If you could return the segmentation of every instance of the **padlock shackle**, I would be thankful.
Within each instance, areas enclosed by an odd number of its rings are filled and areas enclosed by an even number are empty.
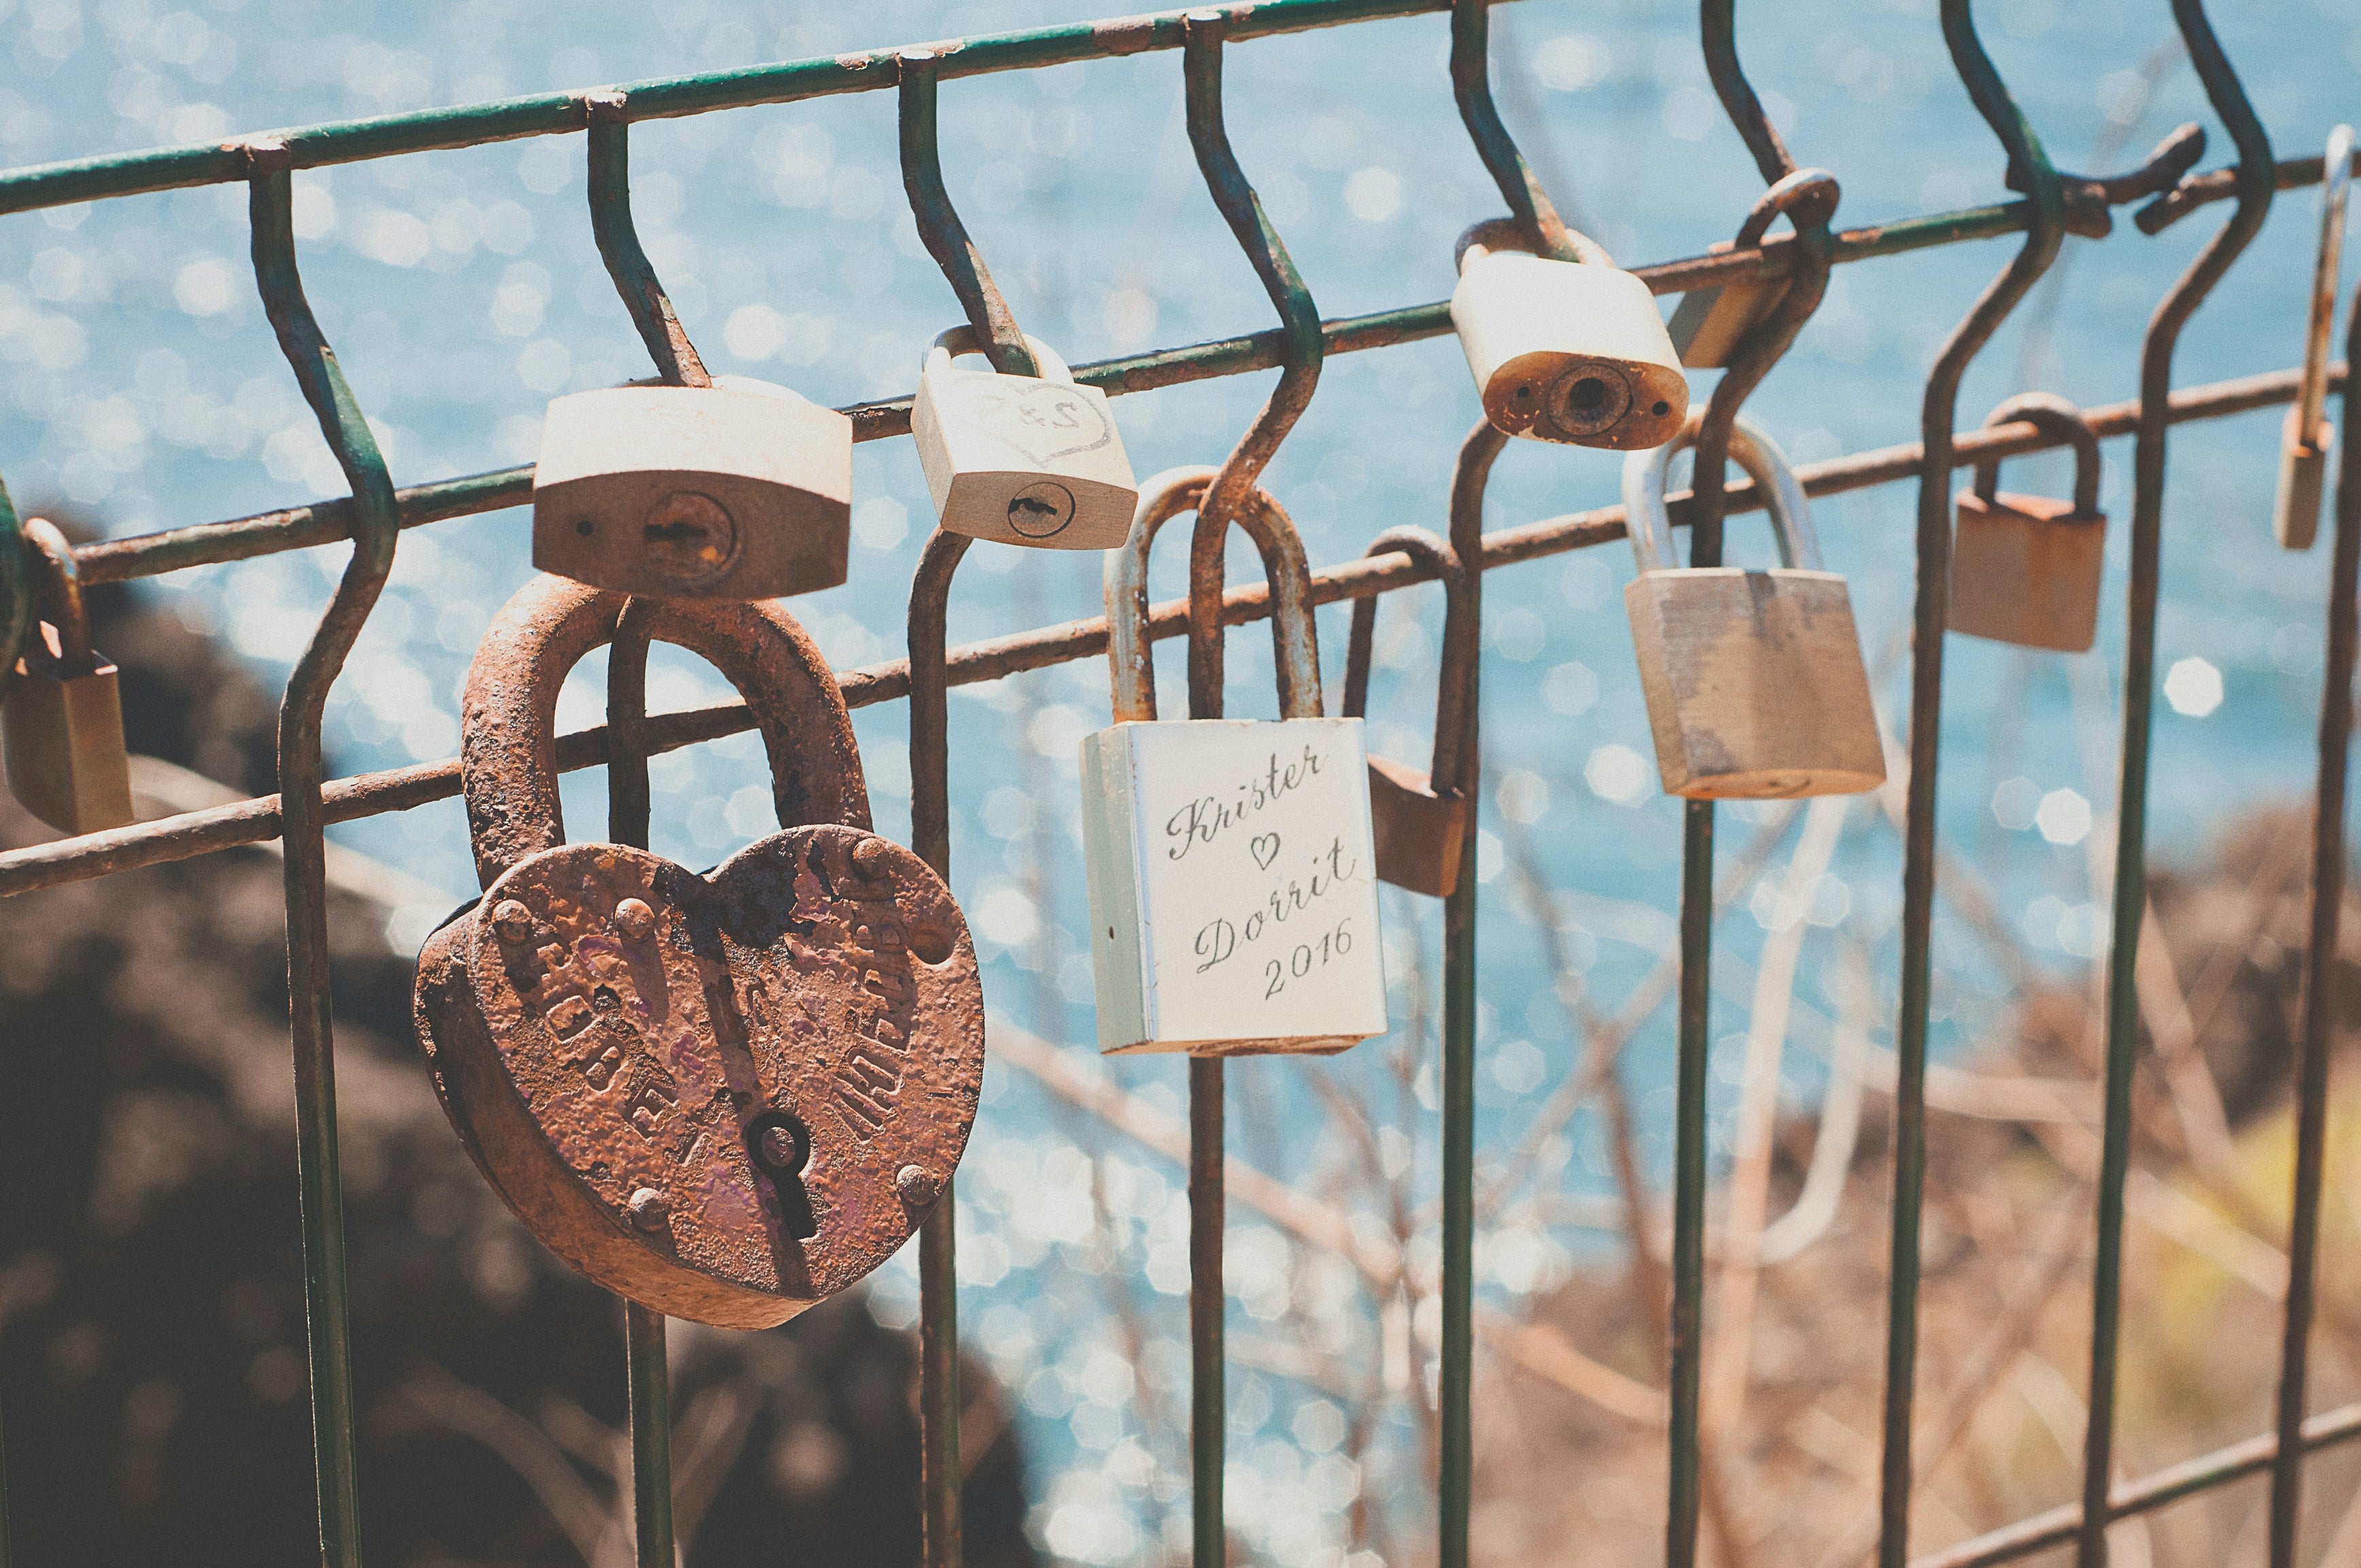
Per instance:
[[[2312,444],[2322,419],[2327,388],[2334,318],[2339,289],[2342,251],[2356,135],[2350,125],[2339,124],[2331,129],[2325,146],[2322,191],[2322,217],[2302,370],[2294,426],[2307,446]]]
[[[711,378],[680,321],[638,236],[629,197],[629,121],[624,93],[603,88],[577,94],[586,119],[588,201],[596,245],[609,273],[664,384],[700,388],[711,386]]]
[[[2072,448],[2075,458],[2074,516],[2087,519],[2099,515],[2102,459],[2099,437],[2075,404],[2055,394],[2032,392],[2014,396],[1994,408],[1982,423],[1987,431],[2013,422],[2027,422],[2048,434],[2063,437]],[[1999,458],[1992,457],[1977,463],[1973,484],[1975,495],[1988,505],[1996,500]]]
[[[1565,225],[1521,154],[1498,111],[1490,87],[1488,64],[1488,0],[1454,0],[1449,67],[1456,105],[1480,160],[1492,176],[1512,217],[1477,225],[1463,235],[1455,249],[1455,267],[1459,266],[1477,231],[1500,225],[1510,237],[1476,241],[1485,249],[1522,248],[1549,259],[1613,266],[1612,259],[1603,247]]]
[[[1784,454],[1760,425],[1741,412],[1732,421],[1728,455],[1752,477],[1766,506],[1784,568],[1822,570],[1820,554],[1805,492]],[[1672,456],[1696,442],[1707,411],[1695,409],[1675,438],[1658,448],[1629,454],[1624,462],[1621,484],[1626,526],[1642,573],[1678,569],[1671,549],[1671,525],[1664,488]]]
[[[93,647],[86,609],[73,549],[61,532],[46,518],[26,519],[20,527],[33,576],[32,587],[38,616],[28,628],[27,653],[36,652],[29,644],[39,641],[41,657],[26,659],[28,669],[44,663],[48,651],[38,627],[44,622],[55,629],[60,645],[55,668],[61,676],[86,674],[101,664]]]
[[[1147,568],[1153,539],[1166,521],[1200,507],[1218,470],[1201,465],[1168,469],[1143,483],[1130,533],[1123,546],[1105,553],[1104,587],[1113,710],[1115,722],[1151,721],[1158,718]],[[1270,587],[1275,665],[1281,718],[1317,718],[1323,712],[1309,569],[1300,538],[1285,511],[1258,486],[1235,519],[1257,546]]]
[[[961,303],[982,351],[1001,374],[1040,375],[1028,351],[1037,350],[1032,339],[1022,334],[1008,305],[950,199],[940,165],[938,124],[938,85],[940,56],[931,49],[904,49],[895,57],[898,78],[898,138],[904,186],[918,234]]]
[[[980,345],[974,326],[963,324],[938,334],[922,359],[922,376],[932,377],[947,373],[958,357],[982,354],[991,358]],[[1023,334],[1023,341],[1034,358],[1036,370],[998,373],[1026,375],[1060,384],[1074,385],[1071,372],[1066,362],[1044,343],[1029,334]]]
[[[566,674],[586,653],[612,641],[628,596],[544,575],[529,581],[495,617],[471,663],[462,704],[461,773],[479,882],[486,887],[523,858],[564,843],[555,709]],[[772,771],[776,811],[782,827],[831,822],[869,828],[869,803],[851,723],[835,675],[809,636],[778,602],[657,599],[644,615],[647,637],[686,648],[713,664],[744,696],[761,731]]]
[[[1437,708],[1429,776],[1431,789],[1446,798],[1458,793],[1458,762],[1465,749],[1459,742],[1471,702],[1475,663],[1471,640],[1452,635],[1468,611],[1466,576],[1451,547],[1427,529],[1406,524],[1380,532],[1365,550],[1364,559],[1389,554],[1404,554],[1436,576],[1445,589],[1446,622],[1438,673]],[[1376,614],[1382,594],[1356,598],[1352,607],[1341,714],[1348,718],[1365,718],[1372,660]]]

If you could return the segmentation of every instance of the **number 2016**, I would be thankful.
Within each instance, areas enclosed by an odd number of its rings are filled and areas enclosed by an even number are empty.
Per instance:
[[[1314,942],[1299,943],[1284,959],[1277,958],[1267,960],[1264,972],[1267,982],[1266,1000],[1283,992],[1289,980],[1304,978],[1316,968],[1323,967],[1333,959],[1350,952],[1353,945],[1349,916]]]

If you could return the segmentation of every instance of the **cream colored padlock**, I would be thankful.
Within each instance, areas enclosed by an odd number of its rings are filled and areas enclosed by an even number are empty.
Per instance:
[[[962,326],[939,335],[925,356],[912,415],[913,434],[940,525],[949,532],[1006,543],[1060,549],[1108,549],[1121,544],[1129,533],[1137,496],[1134,477],[1104,393],[1075,383],[1065,363],[1037,338],[1024,339],[1043,374],[1037,378],[960,368],[956,357],[977,352],[972,327]]]
[[[53,525],[38,518],[26,521],[22,532],[29,565],[36,568],[36,594],[41,618],[33,623],[0,707],[0,747],[9,790],[34,817],[64,833],[83,834],[128,825],[135,819],[116,668],[92,649],[86,613],[71,544]]]
[[[1190,467],[1159,474],[1146,486],[1129,539],[1104,562],[1115,723],[1082,741],[1082,800],[1099,1042],[1107,1053],[1175,1051],[1208,1056],[1335,1052],[1388,1029],[1367,759],[1360,718],[1323,718],[1308,568],[1290,521],[1266,492],[1255,490],[1240,521],[1259,545],[1270,583],[1281,717],[1277,722],[1214,719],[1157,722],[1148,628],[1148,547],[1163,521],[1199,504],[1213,470]]]
[[[2299,398],[2286,417],[2274,512],[2274,535],[2282,549],[2308,551],[2316,538],[2329,458],[2335,441],[2335,424],[2322,416],[2326,391],[2335,303],[2341,274],[2341,255],[2356,136],[2351,126],[2339,125],[2330,132],[2323,158],[2323,213]]]
[[[1670,565],[1670,526],[1664,488],[1672,454],[1696,440],[1703,410],[1665,446],[1625,459],[1622,486],[1626,522],[1641,571],[1624,595],[1664,791],[1691,798],[1772,798],[1861,793],[1885,780],[1884,757],[1844,577],[1822,569],[1802,487],[1769,435],[1741,415],[1730,433],[1729,454],[1751,475],[1768,505],[1783,565],[1769,572],[1732,567],[1679,568]]]
[[[570,394],[549,404],[534,478],[533,565],[597,587],[656,598],[752,600],[806,593],[842,584],[848,570],[852,431],[851,419],[785,389],[749,378],[721,377],[708,386],[624,386]]]
[[[2107,518],[2098,509],[2102,463],[2097,435],[2072,403],[2050,394],[2032,393],[2007,400],[1986,418],[1985,429],[2022,420],[2068,438],[2076,455],[2075,493],[2071,500],[1997,491],[1998,459],[1978,465],[1973,486],[1958,493],[1949,626],[1953,631],[2021,646],[2070,652],[2088,652],[2095,641]]]
[[[1621,450],[1659,446],[1680,429],[1688,406],[1688,384],[1653,297],[1643,281],[1609,263],[1551,260],[1513,246],[1519,244],[1513,225],[1498,219],[1470,229],[1461,239],[1460,277],[1449,304],[1452,320],[1492,425],[1510,436]]]

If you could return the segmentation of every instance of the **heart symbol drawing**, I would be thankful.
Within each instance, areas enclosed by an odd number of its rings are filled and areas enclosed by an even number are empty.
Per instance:
[[[1280,839],[1279,833],[1271,832],[1254,838],[1250,842],[1250,850],[1259,868],[1268,871],[1275,860],[1280,847]]]
[[[1027,378],[973,372],[961,377],[952,390],[958,411],[980,432],[1021,455],[1036,466],[1045,466],[1058,459],[1106,447],[1114,436],[1104,413],[1071,385]]]

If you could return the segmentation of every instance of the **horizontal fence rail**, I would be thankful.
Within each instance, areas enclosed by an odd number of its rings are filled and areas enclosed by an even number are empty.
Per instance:
[[[1747,83],[1736,53],[1733,0],[1699,0],[1708,72],[1766,186],[1740,244],[1631,269],[1655,295],[1781,284],[1776,305],[1748,327],[1700,417],[1698,482],[1667,499],[1693,565],[1719,564],[1723,519],[1763,505],[1752,480],[1726,483],[1722,458],[1744,398],[1775,367],[1826,289],[1830,269],[1940,246],[2023,236],[2006,269],[1975,303],[1933,363],[1916,442],[1800,466],[1806,493],[1819,497],[1913,480],[1920,486],[1881,1514],[1873,1544],[1883,1568],[1981,1568],[2074,1544],[2082,1568],[2101,1568],[2108,1525],[2243,1478],[2272,1475],[2271,1568],[2291,1568],[2301,1457],[2361,1437],[2361,1405],[2305,1418],[2304,1357],[2316,1240],[2330,992],[2323,976],[2335,951],[2361,550],[2361,444],[2347,410],[2330,576],[2294,1222],[2301,1275],[2290,1289],[2276,1430],[2136,1481],[2112,1483],[2125,1170],[2136,1009],[2128,1004],[2144,909],[2145,795],[2166,441],[2169,426],[2287,404],[2300,397],[2304,367],[2171,388],[2171,355],[2180,329],[2260,226],[2273,193],[2321,183],[2323,159],[2277,159],[2197,0],[2170,8],[2235,161],[2195,172],[2205,137],[2184,126],[2129,172],[2093,178],[2058,170],[1978,42],[1967,0],[1939,0],[1940,28],[1963,86],[1997,142],[2015,201],[1835,230],[1836,178],[1797,165]],[[2144,346],[2139,397],[2085,411],[2100,437],[2136,440],[2120,837],[2082,1499],[1930,1555],[1908,1555],[1941,650],[1949,611],[1949,486],[1955,469],[2065,444],[2035,422],[1953,428],[1957,387],[1976,353],[2057,255],[2063,237],[2107,238],[2116,207],[2138,203],[2133,227],[2150,236],[2209,206],[2232,203],[2223,227],[2160,307]],[[283,839],[322,1561],[358,1568],[357,1503],[325,939],[325,826],[412,808],[459,795],[456,759],[323,780],[318,730],[326,696],[410,529],[529,503],[530,465],[397,489],[314,320],[297,273],[290,172],[501,141],[583,132],[591,153],[594,232],[664,381],[698,385],[705,374],[632,230],[625,172],[632,123],[866,92],[898,90],[905,179],[929,253],[945,268],[981,346],[1031,358],[944,192],[932,149],[939,81],[1166,51],[1181,55],[1191,140],[1209,190],[1261,278],[1281,325],[1074,367],[1076,380],[1113,395],[1281,370],[1279,389],[1206,488],[1192,558],[1200,602],[1152,608],[1151,640],[1191,636],[1191,709],[1217,711],[1223,630],[1271,615],[1263,584],[1223,590],[1219,545],[1231,516],[1313,391],[1324,356],[1384,349],[1453,331],[1448,305],[1437,302],[1323,321],[1222,128],[1220,62],[1226,45],[1335,26],[1448,13],[1451,84],[1469,136],[1512,214],[1508,222],[1543,254],[1595,260],[1596,246],[1564,226],[1490,102],[1486,19],[1490,0],[1259,0],[238,136],[0,172],[0,214],[207,185],[248,186],[257,287],[299,385],[355,495],[75,549],[83,583],[115,583],[351,540],[357,546],[318,630],[290,679],[279,776],[288,791],[0,853],[0,897]],[[1698,1411],[1713,806],[1685,811],[1675,1205],[1666,1322],[1669,1568],[1692,1568],[1701,1515],[1720,1507]],[[1476,896],[1472,863],[1444,906],[1438,1562],[1465,1568],[1470,1463]],[[948,876],[948,688],[1105,655],[1104,616],[945,648],[943,608],[966,542],[939,532],[928,543],[910,599],[909,657],[841,672],[849,707],[911,700],[914,844]],[[1455,572],[1447,635],[1474,664],[1483,573],[1625,538],[1620,505],[1481,532],[1484,484],[1505,438],[1481,426],[1460,451],[1450,542],[1381,552],[1311,574],[1314,605],[1374,598]],[[1220,1061],[1191,1063],[1193,1547],[1198,1568],[1228,1559],[1221,1506],[1223,1161]],[[927,1568],[961,1562],[952,1189],[945,1188],[921,1239],[920,1477]],[[644,842],[648,756],[752,729],[743,702],[642,718],[636,674],[611,690],[611,722],[560,737],[559,768],[613,772],[610,833]],[[637,1305],[626,1319],[639,1563],[671,1568],[669,1429],[663,1317]],[[30,617],[15,514],[0,491],[0,652]],[[906,435],[912,398],[851,405],[854,440]],[[0,1568],[9,1562],[5,1472],[0,1472]],[[1475,795],[1472,674],[1466,793]]]

